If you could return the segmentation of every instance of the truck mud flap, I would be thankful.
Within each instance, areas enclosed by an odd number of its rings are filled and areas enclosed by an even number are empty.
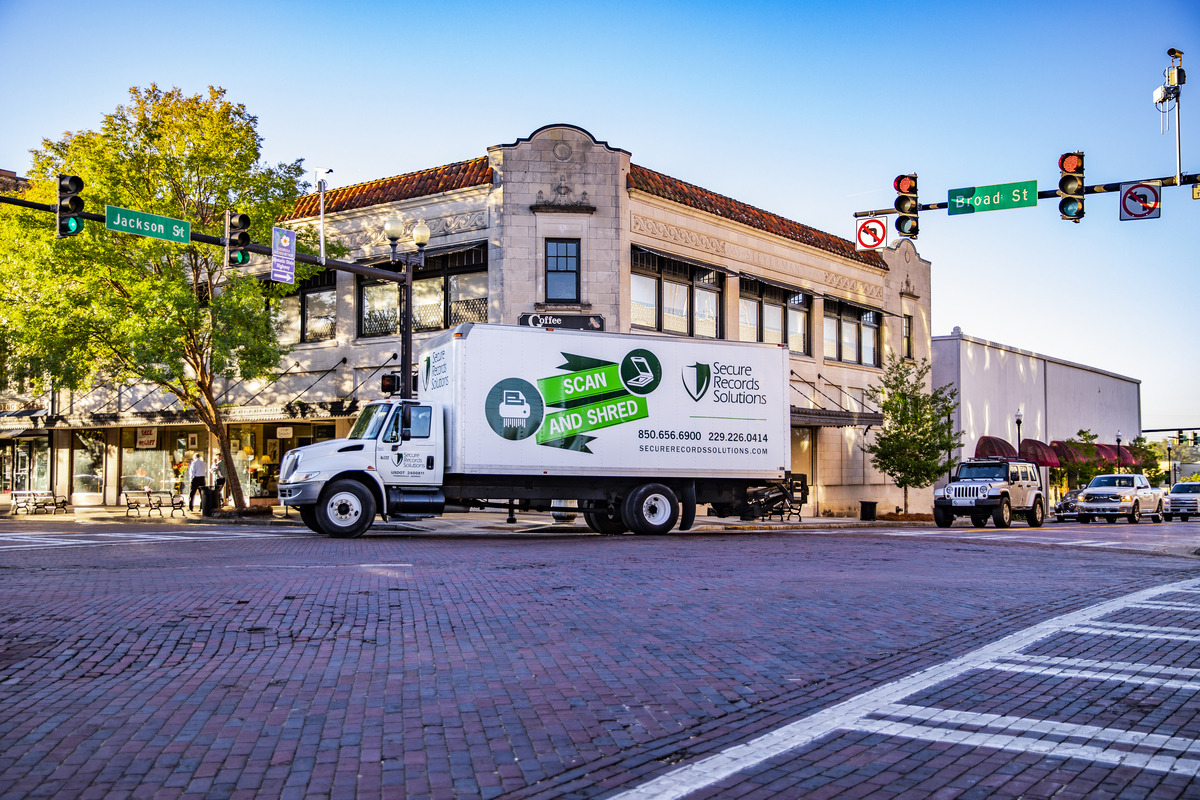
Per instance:
[[[681,508],[679,527],[679,531],[686,531],[691,529],[695,521],[696,509],[696,488],[694,482],[689,481],[682,489],[679,497]]]
[[[439,515],[443,513],[446,505],[445,495],[440,488],[431,489],[388,487],[388,514],[432,514]]]

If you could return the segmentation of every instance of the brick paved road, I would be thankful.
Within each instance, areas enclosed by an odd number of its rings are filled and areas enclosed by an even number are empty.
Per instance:
[[[840,535],[730,534],[679,537],[429,538],[378,536],[341,543],[288,531],[150,531],[152,540],[3,550],[9,529],[0,534],[0,796],[7,797],[233,796],[593,797],[641,792],[706,760],[812,719],[833,725],[808,741],[709,780],[680,783],[686,796],[1053,796],[1186,797],[1194,778],[1130,758],[1115,766],[1112,751],[1167,753],[1187,767],[1196,735],[1200,593],[1147,594],[1139,604],[1114,599],[1200,576],[1196,561],[1095,549],[849,532]],[[1108,598],[1122,604],[1082,622],[1053,622]],[[1049,624],[1042,639],[1003,644],[1004,637]],[[1026,741],[1058,740],[1058,750]],[[1049,720],[1057,733],[1029,727]]]

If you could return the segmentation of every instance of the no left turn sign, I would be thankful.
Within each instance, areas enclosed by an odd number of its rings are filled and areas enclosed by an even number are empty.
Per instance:
[[[1151,219],[1159,218],[1161,214],[1161,181],[1146,181],[1136,183],[1122,184],[1120,188],[1120,221],[1128,220]]]
[[[867,251],[880,249],[887,245],[888,222],[886,217],[875,217],[858,220],[855,239],[857,251]]]

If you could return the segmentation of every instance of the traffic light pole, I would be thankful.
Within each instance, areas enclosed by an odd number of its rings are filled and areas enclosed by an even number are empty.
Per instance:
[[[340,271],[344,271],[374,279],[404,284],[405,277],[392,271],[374,268],[351,262],[346,262],[298,253],[294,256],[298,262],[315,265],[322,265]],[[44,204],[0,195],[0,204],[7,204],[56,214],[56,205]],[[227,243],[227,239],[193,232],[190,236],[190,241],[224,247]],[[273,253],[270,247],[251,243],[244,248],[251,253],[269,256]],[[78,216],[86,220],[106,223],[106,216],[82,211]]]
[[[1160,181],[1163,186],[1190,185],[1200,183],[1200,173],[1191,175],[1169,176],[1157,179],[1118,182],[1114,183],[1098,184],[1084,187],[1085,194],[1093,194],[1119,192],[1122,185],[1137,182]],[[889,215],[899,213],[893,208],[878,209],[880,210],[854,212],[853,217],[859,218]],[[948,209],[948,202],[919,204],[919,211]],[[1046,190],[1036,193],[1039,200],[1060,197],[1057,190]]]

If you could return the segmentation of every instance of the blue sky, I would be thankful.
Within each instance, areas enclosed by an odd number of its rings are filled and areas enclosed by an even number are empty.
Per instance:
[[[291,2],[178,4],[123,2],[72,5],[69,14],[51,4],[0,0],[4,123],[0,128],[0,167],[24,173],[41,138],[95,126],[137,85],[179,86],[192,93],[217,84],[258,116],[268,158],[333,167],[332,185],[344,185],[484,155],[488,145],[512,141],[549,122],[570,122],[631,153],[634,162],[847,238],[853,234],[853,211],[891,206],[896,174],[917,171],[923,203],[944,199],[949,188],[1036,179],[1043,190],[1057,184],[1060,153],[1084,150],[1089,184],[1161,177],[1175,173],[1175,131],[1163,136],[1150,93],[1162,83],[1168,47],[1179,48],[1194,77],[1182,93],[1183,171],[1200,172],[1200,2],[838,3],[341,3]],[[1200,205],[1186,188],[1167,187],[1161,219],[1120,223],[1116,195],[1088,196],[1086,219],[1078,225],[1059,220],[1056,204],[963,217],[924,211],[917,249],[933,263],[933,333],[964,332],[1142,379],[1143,428],[1200,424],[1200,373],[1195,356],[1200,298]],[[78,59],[64,58],[65,42],[78,45]]]

